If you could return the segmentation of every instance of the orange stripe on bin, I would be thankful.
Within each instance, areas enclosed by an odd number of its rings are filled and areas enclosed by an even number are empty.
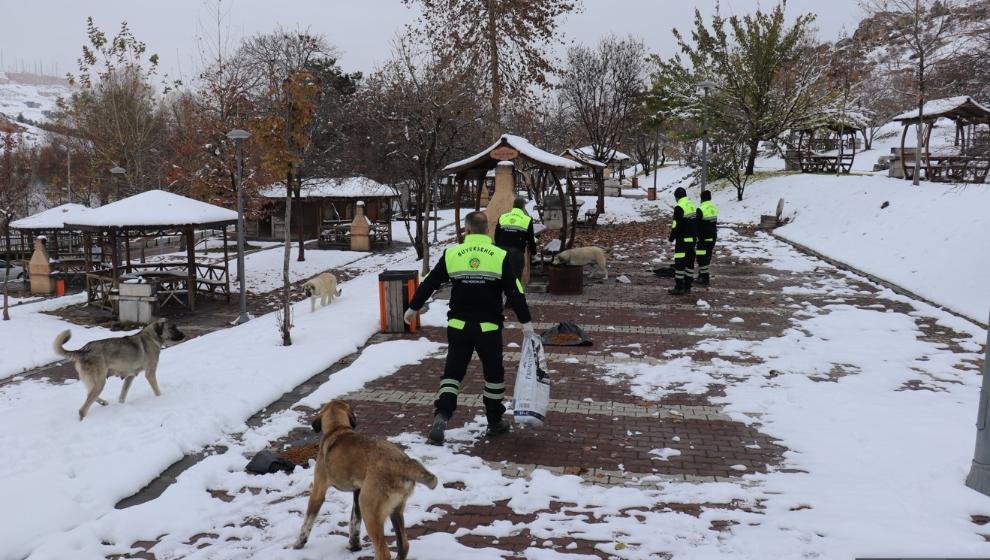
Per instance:
[[[410,305],[415,293],[415,289],[414,280],[411,279],[407,281],[407,290],[408,298]],[[418,325],[419,317],[418,312],[410,323],[410,332],[415,333],[417,329]]]
[[[380,313],[380,318],[381,332],[385,332],[387,327],[386,319],[385,296],[385,286],[384,282],[380,281],[379,282]]]

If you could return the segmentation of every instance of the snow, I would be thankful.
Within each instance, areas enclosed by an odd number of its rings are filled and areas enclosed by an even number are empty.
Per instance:
[[[363,176],[355,176],[343,178],[310,178],[304,179],[300,192],[301,198],[362,198],[385,197],[398,197],[399,195],[396,189]],[[286,195],[285,184],[279,183],[261,190],[261,195],[268,198],[284,199]]]
[[[11,317],[11,321],[0,321],[0,338],[3,342],[4,351],[0,352],[0,379],[5,379],[23,372],[55,361],[59,359],[52,346],[55,337],[64,330],[72,328],[73,332],[72,345],[81,344],[98,339],[130,334],[130,332],[116,332],[100,327],[80,328],[56,316],[45,313],[62,307],[84,303],[86,299],[85,293],[47,299],[37,302],[11,306],[9,312]]]
[[[982,105],[969,96],[956,96],[954,97],[946,98],[927,101],[923,106],[923,114],[924,118],[940,116],[945,113],[948,113],[960,108],[965,105],[971,105],[979,112],[990,115],[990,109]],[[898,115],[891,120],[895,121],[918,119],[918,111],[916,108]]]
[[[611,157],[607,158],[609,162],[620,162],[632,159],[631,156],[613,148],[611,153]],[[595,157],[595,148],[592,144],[578,148],[573,150],[586,157],[591,158]]]
[[[66,221],[73,222],[74,220],[81,219],[84,214],[90,210],[87,207],[79,204],[70,203],[61,205],[21,219],[10,222],[10,228],[20,230],[27,230],[62,229]]]
[[[89,211],[67,224],[71,226],[102,227],[176,226],[183,225],[195,226],[228,222],[237,223],[237,212],[162,190],[149,190]]]
[[[486,149],[475,155],[447,165],[442,171],[453,172],[461,168],[485,159],[491,151],[504,143],[515,149],[521,154],[534,161],[556,168],[568,170],[582,169],[583,165],[577,162],[545,151],[533,145],[526,139],[515,135],[503,134],[500,139]]]
[[[5,543],[0,558],[20,558],[45,541],[49,535],[109,513],[117,501],[136,492],[174,461],[244,427],[244,421],[277,397],[361,346],[379,327],[378,313],[367,313],[368,301],[376,301],[378,286],[373,274],[343,284],[343,295],[330,306],[311,314],[307,300],[293,305],[293,346],[282,347],[274,314],[265,315],[242,325],[198,337],[163,351],[157,375],[164,394],[156,399],[142,380],[135,384],[125,405],[115,403],[122,381],[112,378],[103,394],[113,404],[94,408],[84,422],[78,422],[77,410],[84,400],[84,390],[78,381],[57,387],[31,378],[0,392],[1,446],[18,450],[18,459],[0,464],[0,503],[18,504],[18,515],[8,518],[0,530],[0,542]],[[77,348],[75,339],[66,347]],[[72,457],[63,461],[52,457]]]
[[[780,176],[752,183],[747,189],[743,201],[736,202],[734,189],[714,188],[713,200],[719,209],[720,223],[757,223],[761,214],[773,214],[780,197],[785,200],[784,216],[792,222],[775,230],[776,235],[810,248],[862,271],[893,283],[971,319],[985,324],[990,306],[990,292],[986,288],[990,272],[990,244],[977,242],[990,231],[990,215],[975,209],[990,207],[990,185],[951,185],[926,182],[915,188],[905,181],[879,176],[843,176],[800,174]],[[889,202],[889,207],[881,209],[883,202]]]
[[[247,275],[245,282],[247,291],[258,294],[270,292],[283,287],[283,272],[284,246],[277,246],[245,255],[245,268]],[[334,250],[305,249],[306,260],[301,262],[296,259],[298,249],[295,243],[291,249],[289,274],[292,283],[309,278],[325,271],[339,268],[371,255],[366,252]],[[237,270],[236,259],[232,258],[230,262],[230,272],[233,286],[236,286]]]

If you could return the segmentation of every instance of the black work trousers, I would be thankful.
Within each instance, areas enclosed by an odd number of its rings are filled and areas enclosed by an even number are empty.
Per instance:
[[[697,260],[699,275],[710,275],[710,265],[714,251],[715,243],[714,239],[708,240],[699,240],[697,247]]]
[[[523,273],[525,257],[525,250],[522,250],[514,248],[504,248],[507,252],[507,257],[512,268],[518,278],[523,278]]]
[[[457,408],[457,399],[466,370],[475,351],[480,358],[484,375],[483,401],[489,423],[494,424],[501,420],[506,409],[502,403],[505,391],[503,359],[502,332],[501,327],[482,333],[482,324],[468,321],[462,329],[447,327],[448,349],[444,373],[435,404],[436,413],[442,413],[450,417]]]
[[[695,257],[695,243],[692,241],[686,241],[682,239],[675,239],[674,253],[675,285],[689,288],[693,284]]]

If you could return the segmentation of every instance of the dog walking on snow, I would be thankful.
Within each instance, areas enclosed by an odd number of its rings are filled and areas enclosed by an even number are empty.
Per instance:
[[[315,311],[318,298],[322,307],[332,303],[334,297],[339,297],[342,293],[338,285],[337,278],[331,273],[323,273],[305,282],[302,287],[310,293],[311,312]]]

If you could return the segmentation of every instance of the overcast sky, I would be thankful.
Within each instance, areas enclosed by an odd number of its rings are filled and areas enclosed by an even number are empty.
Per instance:
[[[0,0],[0,70],[18,70],[22,64],[31,70],[42,64],[45,72],[63,74],[73,68],[85,38],[85,17],[92,15],[103,30],[113,31],[126,20],[138,38],[148,44],[149,51],[160,54],[162,68],[174,77],[192,78],[200,65],[197,39],[206,31],[215,37],[215,0]],[[280,26],[290,28],[301,27],[323,34],[343,52],[340,61],[345,70],[368,72],[388,57],[391,39],[403,26],[414,21],[416,14],[399,0],[226,0],[221,4],[233,40]],[[583,13],[568,16],[562,28],[569,40],[591,43],[610,31],[622,35],[629,33],[642,37],[652,51],[668,56],[676,50],[671,28],[689,29],[695,6],[707,14],[713,10],[715,0],[585,0]],[[818,16],[817,23],[822,39],[834,39],[844,27],[851,34],[862,14],[857,0],[788,0],[789,17],[826,6]],[[772,7],[776,0],[721,0],[723,14],[744,14],[759,6]]]

